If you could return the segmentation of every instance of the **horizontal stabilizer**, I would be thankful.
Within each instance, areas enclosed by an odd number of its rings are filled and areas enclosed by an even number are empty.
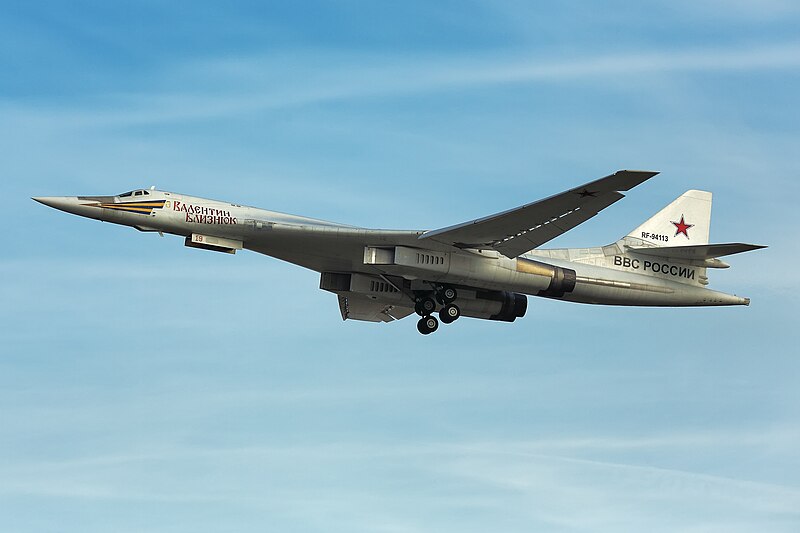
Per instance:
[[[681,260],[697,264],[700,262],[708,262],[703,266],[719,267],[724,268],[728,266],[720,261],[716,264],[712,260],[721,257],[764,248],[767,246],[741,243],[725,243],[723,244],[714,244],[692,245],[668,247],[650,247],[626,246],[627,250],[634,253],[658,257],[667,258],[680,262]]]

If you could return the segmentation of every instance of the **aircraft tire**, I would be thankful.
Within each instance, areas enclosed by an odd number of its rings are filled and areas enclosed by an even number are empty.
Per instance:
[[[417,329],[421,334],[426,335],[432,333],[438,329],[438,321],[435,317],[431,316],[427,316],[420,319],[417,324]]]
[[[458,319],[461,315],[460,309],[456,305],[452,304],[447,304],[439,313],[440,321],[448,325]]]
[[[417,314],[423,317],[426,317],[430,315],[435,311],[436,307],[436,302],[432,299],[428,297],[424,297],[416,302],[415,306],[415,310]]]
[[[458,295],[456,289],[452,287],[445,287],[441,292],[442,301],[446,304],[450,304],[456,299]]]

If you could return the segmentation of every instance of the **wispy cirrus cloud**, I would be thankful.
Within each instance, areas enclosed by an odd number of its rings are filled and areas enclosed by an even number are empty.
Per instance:
[[[25,121],[58,122],[72,127],[151,124],[222,118],[350,99],[388,97],[502,84],[557,83],[583,79],[617,85],[636,85],[638,77],[658,74],[725,73],[794,69],[800,67],[800,43],[791,42],[766,46],[679,49],[557,57],[515,52],[480,56],[391,56],[305,51],[282,55],[203,59],[172,66],[155,75],[154,90],[134,93],[118,92],[82,103],[29,106],[7,101],[0,105],[3,114],[10,118],[21,112]]]
[[[800,491],[793,487],[667,466],[660,459],[638,457],[637,452],[712,454],[732,448],[737,455],[749,447],[796,439],[796,431],[790,428],[763,431],[709,432],[622,437],[555,438],[523,441],[385,442],[350,442],[213,448],[161,445],[147,451],[6,466],[1,469],[0,493],[6,496],[56,497],[87,501],[113,501],[142,503],[227,504],[249,507],[263,506],[266,500],[283,514],[304,508],[319,511],[336,509],[345,516],[358,516],[358,507],[370,501],[378,521],[410,527],[418,525],[405,514],[413,507],[421,513],[420,518],[463,506],[478,505],[483,509],[483,520],[493,521],[503,516],[513,524],[541,523],[551,528],[587,531],[605,528],[644,526],[656,531],[693,528],[747,530],[766,516],[783,515],[785,527],[778,526],[775,531],[788,531],[800,521]],[[386,483],[403,485],[407,476],[427,480],[423,493],[386,496],[368,490]],[[625,453],[625,460],[599,458],[610,450]],[[176,473],[181,472],[191,482],[175,484]],[[297,484],[316,488],[298,493]],[[704,512],[709,506],[717,510],[712,516]],[[301,471],[290,465],[306,464]]]

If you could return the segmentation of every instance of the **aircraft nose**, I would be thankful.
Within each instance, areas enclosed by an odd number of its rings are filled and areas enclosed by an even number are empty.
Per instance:
[[[50,207],[73,214],[90,218],[100,218],[101,215],[100,210],[78,197],[60,196],[55,197],[32,197],[33,200]]]
[[[44,205],[63,211],[74,214],[86,215],[83,211],[81,203],[77,197],[61,196],[57,196],[55,197],[33,197],[32,199]]]
[[[32,197],[33,200],[50,207],[65,211],[69,211],[69,209],[77,204],[77,197]]]

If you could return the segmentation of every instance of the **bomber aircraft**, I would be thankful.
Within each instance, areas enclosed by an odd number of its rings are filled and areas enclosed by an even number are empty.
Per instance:
[[[186,246],[232,254],[241,249],[251,250],[320,272],[320,288],[337,295],[342,319],[388,322],[419,314],[417,329],[423,335],[436,331],[440,321],[448,325],[461,316],[511,322],[527,313],[527,295],[584,303],[629,306],[710,306],[749,305],[750,299],[708,289],[707,269],[730,266],[718,258],[765,247],[741,243],[709,244],[712,193],[698,190],[687,191],[621,239],[608,245],[589,248],[542,249],[538,247],[584,222],[624,197],[621,191],[627,191],[654,176],[657,172],[623,170],[536,202],[460,224],[433,230],[389,230],[367,229],[159,190],[141,189],[112,196],[38,197],[32,199],[48,206],[88,218],[134,227],[139,231],[175,234],[184,237]]]

